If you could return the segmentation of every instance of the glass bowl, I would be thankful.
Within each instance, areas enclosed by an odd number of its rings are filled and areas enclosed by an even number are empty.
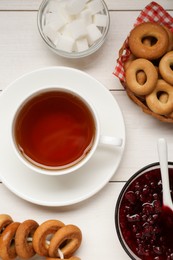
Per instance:
[[[168,208],[163,206],[162,199],[162,187],[160,171],[160,166],[158,162],[156,162],[141,169],[132,176],[123,187],[118,198],[115,209],[115,226],[119,240],[123,248],[130,258],[134,260],[141,259],[145,260],[156,259],[160,260],[173,259],[173,245],[172,241],[173,227],[173,212]],[[173,187],[173,162],[169,162],[170,190],[172,195]]]
[[[110,24],[110,17],[109,12],[107,6],[104,1],[105,0],[100,0],[101,4],[102,4],[103,8],[98,14],[104,15],[105,26],[100,26],[97,24],[96,29],[98,29],[100,33],[101,31],[101,36],[91,44],[88,44],[88,48],[78,50],[74,47],[73,50],[68,51],[60,49],[55,43],[58,43],[58,40],[52,41],[52,37],[48,37],[46,33],[45,32],[45,27],[47,22],[46,20],[48,16],[47,14],[53,13],[55,11],[51,9],[55,3],[55,9],[56,15],[58,10],[58,9],[56,5],[61,4],[61,8],[62,7],[62,3],[66,1],[67,2],[66,0],[43,0],[39,8],[37,18],[38,29],[41,36],[44,41],[49,48],[55,53],[63,57],[70,58],[81,58],[90,55],[98,50],[103,44],[104,43],[109,30]],[[94,38],[97,33],[94,34],[92,33],[95,28],[90,30],[93,37]],[[82,48],[87,45],[86,44],[86,40],[85,38],[85,43],[80,43],[82,44]],[[62,27],[58,32],[59,34],[59,31],[61,36],[62,34],[62,29],[63,31]],[[73,14],[73,20],[78,19]],[[70,44],[69,42],[65,42],[64,46]],[[87,4],[94,0],[90,0],[92,1],[86,1],[86,5]],[[72,21],[70,19],[69,21],[65,26]],[[68,37],[67,33],[63,38],[64,40],[66,35]],[[75,38],[75,42],[74,46],[76,45],[76,40]],[[81,28],[77,28],[79,29],[78,34]],[[91,17],[92,17],[93,20],[93,14]],[[61,21],[57,22],[60,23]],[[51,8],[50,7],[51,4]]]

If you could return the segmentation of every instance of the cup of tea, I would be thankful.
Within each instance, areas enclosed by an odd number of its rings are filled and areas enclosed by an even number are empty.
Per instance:
[[[57,87],[50,87],[34,92],[22,102],[14,113],[13,121],[11,127],[11,137],[14,150],[20,160],[29,168],[36,172],[49,175],[60,175],[72,172],[83,166],[93,155],[99,143],[103,143],[107,145],[111,145],[122,146],[122,139],[118,137],[101,136],[99,119],[96,110],[90,101],[75,91],[70,89]]]

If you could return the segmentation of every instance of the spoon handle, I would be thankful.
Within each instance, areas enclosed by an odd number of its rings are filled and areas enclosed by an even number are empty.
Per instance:
[[[168,159],[167,144],[165,139],[164,138],[160,138],[158,141],[158,150],[160,165],[161,171],[161,175],[163,191],[163,203],[166,207],[167,206],[171,207],[172,210],[173,208],[172,204],[173,205],[171,196],[170,191],[169,177],[168,166]]]

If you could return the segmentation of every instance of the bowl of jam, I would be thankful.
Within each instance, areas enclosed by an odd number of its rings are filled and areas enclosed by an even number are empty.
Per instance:
[[[173,212],[168,208],[163,205],[162,192],[162,184],[160,170],[160,166],[158,162],[146,166],[142,168],[131,177],[124,186],[121,191],[116,204],[115,213],[115,226],[120,243],[130,258],[134,260],[140,259],[145,260],[169,260],[173,259]],[[173,199],[173,161],[168,163],[169,170],[170,188],[171,195]]]

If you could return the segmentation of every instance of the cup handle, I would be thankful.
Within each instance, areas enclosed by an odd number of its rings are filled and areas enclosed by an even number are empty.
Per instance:
[[[117,137],[105,136],[100,136],[100,141],[99,139],[100,144],[110,145],[117,146],[122,146],[123,141],[122,138]]]

